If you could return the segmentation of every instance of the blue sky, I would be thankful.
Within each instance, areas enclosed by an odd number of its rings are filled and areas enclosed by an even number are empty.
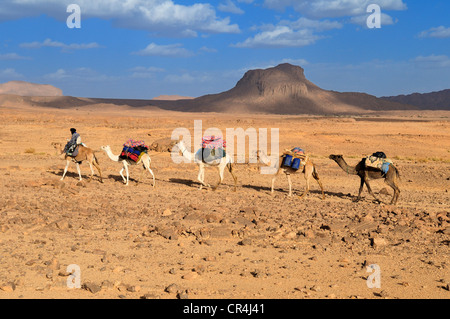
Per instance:
[[[248,69],[271,67],[286,62],[304,67],[307,78],[324,89],[346,92],[363,92],[379,96],[431,92],[450,88],[450,0],[419,1],[395,0],[220,0],[212,1],[144,0],[2,0],[0,4],[0,83],[16,80],[50,84],[62,89],[64,94],[73,96],[148,99],[161,95],[198,96],[222,92],[232,88]],[[367,7],[371,4],[378,4],[381,10],[381,28],[367,28]],[[69,28],[66,22],[71,13],[66,11],[69,4],[78,4],[81,11],[81,28]]]

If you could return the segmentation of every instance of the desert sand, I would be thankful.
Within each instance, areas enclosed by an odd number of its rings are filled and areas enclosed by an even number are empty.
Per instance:
[[[0,298],[68,298],[229,299],[380,299],[449,298],[450,270],[450,112],[394,112],[362,117],[320,117],[269,115],[229,115],[209,113],[181,113],[142,108],[136,109],[107,105],[102,108],[57,109],[11,105],[0,109],[0,260]],[[131,167],[130,185],[125,187],[119,174],[121,164],[111,161],[99,147],[108,144],[117,155],[128,138],[151,142],[169,137],[175,128],[184,127],[192,131],[194,120],[203,120],[203,128],[280,128],[280,149],[299,146],[306,150],[315,163],[325,190],[326,199],[322,201],[318,185],[313,180],[310,193],[301,201],[298,196],[303,192],[305,181],[302,175],[293,175],[294,196],[288,197],[287,179],[282,175],[277,179],[274,196],[270,192],[271,176],[260,174],[259,164],[235,164],[235,171],[238,178],[238,190],[234,193],[231,175],[226,171],[224,183],[214,192],[210,189],[199,190],[196,164],[173,164],[168,152],[150,152],[157,185],[152,189],[150,176],[146,171],[138,183],[143,167]],[[359,177],[348,175],[327,157],[331,154],[342,154],[351,166],[374,151],[383,151],[393,160],[401,175],[401,195],[397,206],[388,205],[393,191],[381,180],[372,181],[372,187],[382,200],[381,204],[375,202],[364,189],[362,202],[353,202],[359,187]],[[86,162],[81,165],[83,181],[79,183],[75,165],[71,164],[64,182],[60,180],[65,164],[52,147],[51,142],[64,143],[70,134],[69,127],[76,127],[85,144],[95,150],[102,170],[104,183],[100,183],[96,172],[92,181],[86,180],[90,172]],[[81,288],[68,288],[69,267],[74,264],[80,268]],[[367,266],[379,265],[380,288],[369,288]],[[216,169],[210,169],[206,171],[206,181],[214,185],[218,179]]]

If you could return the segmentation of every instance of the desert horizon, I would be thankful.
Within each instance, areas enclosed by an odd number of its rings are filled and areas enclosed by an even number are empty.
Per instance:
[[[364,1],[325,0],[321,1],[228,0],[185,3],[179,0],[91,1],[3,1],[0,11],[3,36],[0,56],[0,300],[73,299],[151,300],[152,315],[160,306],[165,316],[195,315],[220,316],[244,315],[263,317],[289,316],[307,301],[450,299],[450,59],[448,52],[450,2],[442,0],[421,3],[405,0]]]

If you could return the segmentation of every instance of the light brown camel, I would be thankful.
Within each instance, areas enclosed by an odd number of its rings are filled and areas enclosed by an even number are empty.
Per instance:
[[[358,197],[355,201],[359,201],[361,198],[361,194],[365,183],[370,194],[374,197],[376,201],[381,202],[375,195],[370,187],[369,180],[378,179],[384,178],[384,182],[394,189],[394,193],[392,199],[391,204],[396,205],[400,194],[400,190],[398,186],[398,181],[400,177],[399,173],[396,167],[391,164],[387,173],[385,174],[379,169],[365,166],[365,159],[363,159],[355,166],[349,166],[344,159],[342,155],[330,155],[329,158],[335,161],[347,174],[351,175],[355,175],[359,176],[361,180],[360,185]]]
[[[151,186],[155,187],[155,177],[153,172],[150,167],[151,161],[151,160],[150,156],[146,153],[142,154],[142,155],[138,162],[135,162],[131,160],[125,159],[120,158],[119,155],[117,155],[113,154],[109,145],[105,145],[107,146],[101,146],[101,149],[106,152],[106,153],[111,160],[117,162],[121,162],[123,166],[121,170],[120,169],[120,174],[126,186],[128,186],[129,178],[129,171],[128,166],[132,165],[143,164],[144,168],[145,169],[149,171],[153,178],[153,185]],[[123,174],[123,170],[127,171],[126,172],[126,180]],[[142,174],[141,176],[138,181],[142,178]]]
[[[271,193],[274,194],[274,184],[276,179],[280,172],[284,172],[287,177],[289,185],[289,196],[292,196],[292,184],[290,176],[292,174],[296,174],[303,173],[306,180],[306,186],[305,190],[302,195],[298,196],[303,199],[308,193],[310,189],[310,181],[312,177],[317,181],[321,189],[322,193],[322,199],[325,199],[325,196],[323,186],[319,178],[316,167],[312,160],[309,157],[300,169],[296,170],[290,167],[282,167],[283,160],[283,156],[280,156],[277,162],[271,166],[277,170],[272,179]],[[270,165],[270,159],[263,151],[258,151],[257,154],[258,158],[266,165]]]
[[[64,159],[66,160],[66,164],[63,175],[60,180],[63,180],[67,172],[69,165],[71,161],[75,163],[78,171],[80,181],[82,180],[81,173],[79,165],[84,161],[88,161],[90,167],[91,173],[88,181],[90,181],[94,174],[93,166],[95,166],[99,174],[100,182],[103,183],[101,169],[97,157],[95,156],[95,152],[91,149],[82,145],[78,145],[78,152],[77,156],[73,157],[65,154],[62,144],[57,142],[52,142],[51,144],[57,151],[59,155],[64,155]]]

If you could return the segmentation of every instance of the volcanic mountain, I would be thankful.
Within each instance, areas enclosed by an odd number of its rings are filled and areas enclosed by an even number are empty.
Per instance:
[[[166,101],[150,101],[154,105],[162,108],[180,111],[199,112],[251,113],[288,114],[305,114],[328,115],[351,114],[361,114],[373,111],[404,110],[418,109],[415,107],[381,99],[374,96],[362,93],[343,93],[321,89],[305,77],[303,68],[285,63],[272,68],[251,70],[246,73],[231,90],[217,94],[206,95],[190,100]]]

